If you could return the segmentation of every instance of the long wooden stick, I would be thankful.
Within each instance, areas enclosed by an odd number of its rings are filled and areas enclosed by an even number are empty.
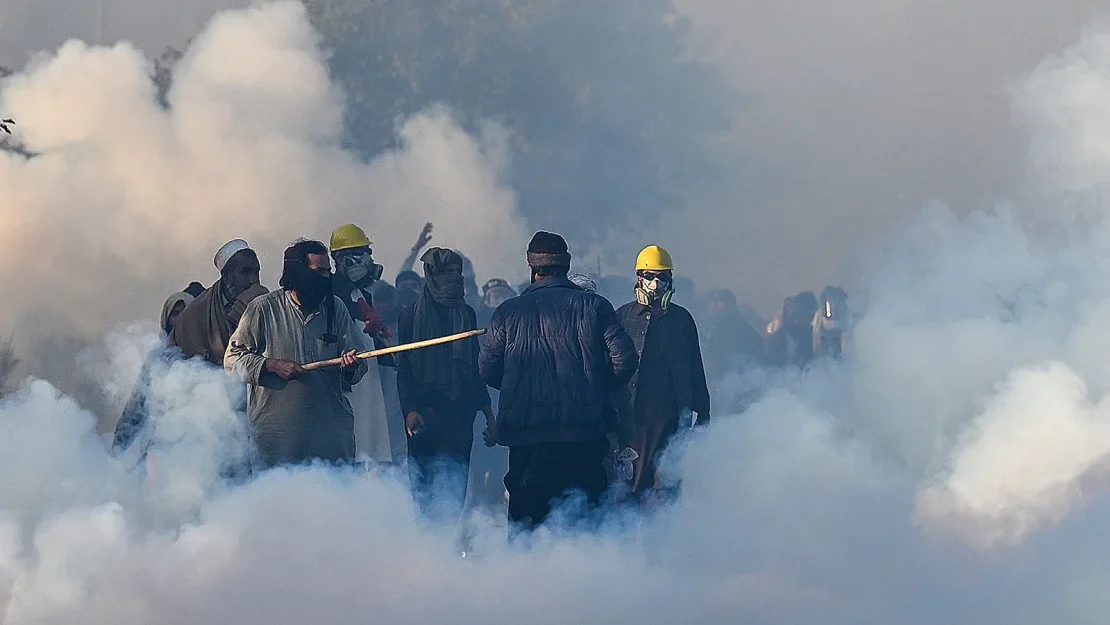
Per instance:
[[[404,344],[356,354],[356,359],[363,360],[396,353],[419,349],[480,336],[486,334],[485,328],[471,331]],[[302,365],[306,371],[341,365],[342,358],[331,359]]]

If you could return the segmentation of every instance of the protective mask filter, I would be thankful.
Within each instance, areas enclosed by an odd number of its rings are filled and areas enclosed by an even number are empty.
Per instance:
[[[662,309],[666,309],[669,305],[674,292],[672,282],[664,280],[657,276],[653,279],[649,280],[642,276],[638,278],[638,285],[636,288],[636,297],[639,304],[646,306],[657,304]]]
[[[361,254],[352,256],[343,256],[336,259],[337,268],[352,284],[363,285],[374,282],[380,279],[384,270],[384,266],[374,263],[370,254]]]

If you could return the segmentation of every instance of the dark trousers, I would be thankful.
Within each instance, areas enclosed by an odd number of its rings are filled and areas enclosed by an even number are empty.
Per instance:
[[[466,496],[473,439],[473,429],[474,414],[447,414],[441,409],[432,417],[426,414],[426,428],[420,435],[408,437],[409,469],[411,486],[417,502],[425,514],[438,521],[455,522],[461,516]]]
[[[587,507],[579,512],[579,519],[567,518],[571,522],[587,517],[591,509],[597,505],[607,486],[607,479],[603,462],[609,446],[607,439],[603,438],[595,441],[570,443],[549,443],[510,447],[509,468],[504,480],[509,496],[508,511],[511,531],[529,530],[542,524],[551,512],[554,501],[573,491],[583,491],[586,497]]]

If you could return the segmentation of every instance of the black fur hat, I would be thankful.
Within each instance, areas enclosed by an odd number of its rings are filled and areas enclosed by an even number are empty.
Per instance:
[[[564,238],[557,234],[543,231],[535,233],[528,245],[527,254],[528,265],[533,268],[558,267],[569,267],[571,259],[567,244]]]

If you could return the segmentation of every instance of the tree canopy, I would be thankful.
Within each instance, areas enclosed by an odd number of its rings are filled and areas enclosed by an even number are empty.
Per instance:
[[[693,60],[688,49],[689,27],[668,0],[321,0],[305,0],[314,24],[324,37],[333,77],[344,87],[348,98],[347,143],[367,158],[394,146],[396,120],[438,101],[452,107],[473,131],[481,119],[498,120],[513,132],[511,181],[526,219],[588,241],[602,235],[606,229],[656,217],[662,211],[675,207],[694,184],[714,174],[705,141],[728,125],[729,92],[713,67]]]

